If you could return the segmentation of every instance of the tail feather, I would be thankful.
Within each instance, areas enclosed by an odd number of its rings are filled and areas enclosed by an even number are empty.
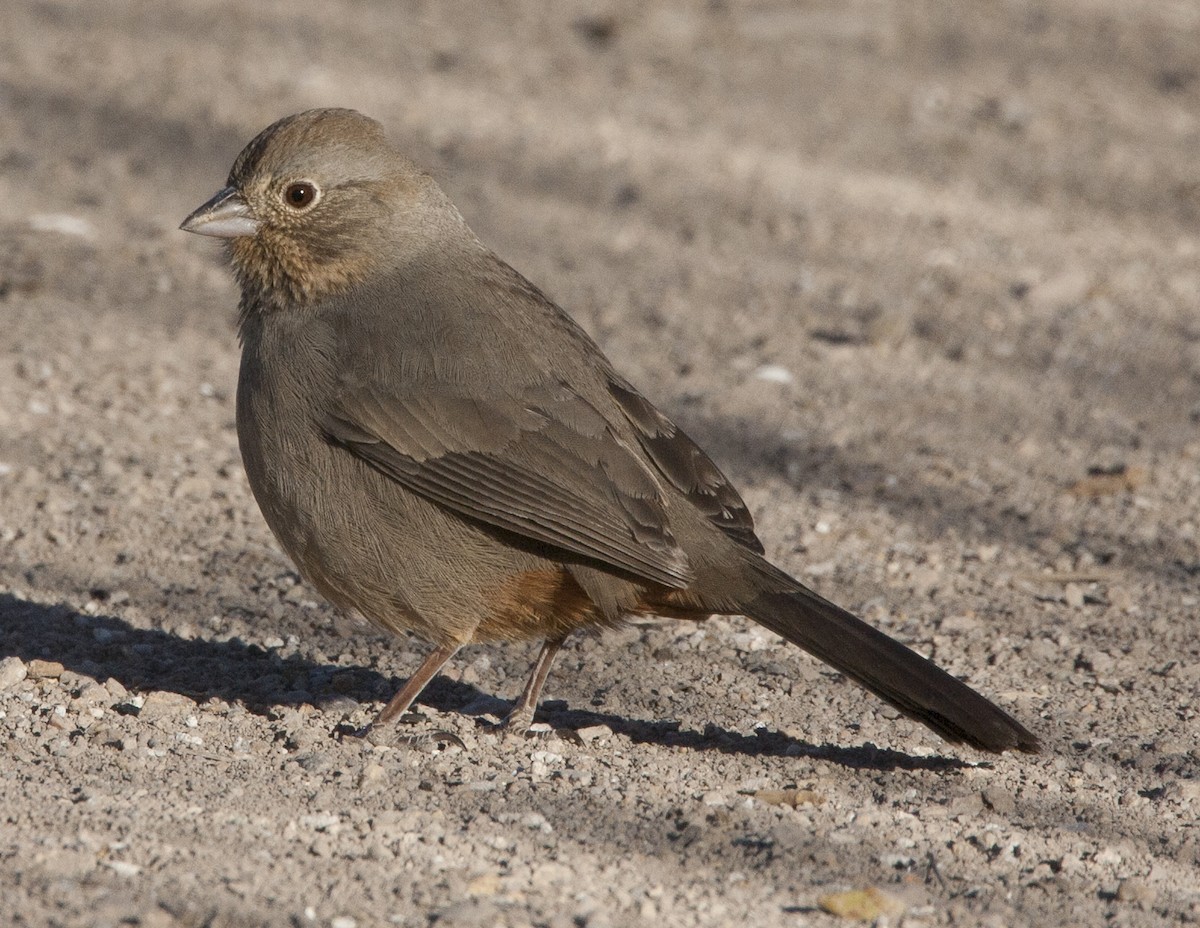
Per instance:
[[[746,615],[849,676],[906,715],[922,723],[950,742],[963,742],[984,750],[998,752],[1014,748],[1031,754],[1039,750],[1038,739],[1010,715],[935,664],[793,580],[786,590],[760,591],[746,607]]]

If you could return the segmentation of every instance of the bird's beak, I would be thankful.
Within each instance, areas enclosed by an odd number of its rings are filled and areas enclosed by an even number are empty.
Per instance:
[[[179,227],[184,231],[210,236],[229,239],[253,236],[259,231],[260,223],[245,200],[234,187],[226,187],[219,191],[209,200],[190,214]]]

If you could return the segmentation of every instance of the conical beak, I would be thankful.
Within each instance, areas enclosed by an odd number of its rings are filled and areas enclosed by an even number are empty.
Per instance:
[[[226,239],[254,236],[258,232],[260,224],[247,203],[234,187],[226,187],[216,193],[211,199],[191,213],[179,227],[184,231]]]

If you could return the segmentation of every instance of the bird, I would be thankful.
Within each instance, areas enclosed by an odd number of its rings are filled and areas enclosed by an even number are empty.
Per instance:
[[[281,118],[254,137],[237,156],[223,188],[184,219],[182,230],[224,240],[240,293],[237,322],[241,353],[236,399],[237,436],[250,488],[270,529],[302,575],[329,601],[392,633],[415,635],[432,649],[368,727],[378,727],[405,715],[429,682],[463,646],[535,639],[542,643],[527,683],[500,728],[527,732],[555,655],[572,632],[610,628],[642,615],[700,621],[715,615],[744,615],[818,658],[948,741],[991,752],[1039,750],[1039,739],[1011,715],[929,660],[818,594],[767,560],[746,503],[706,453],[619,372],[587,333],[564,310],[479,240],[436,181],[390,142],[381,123],[350,109],[322,108]]]

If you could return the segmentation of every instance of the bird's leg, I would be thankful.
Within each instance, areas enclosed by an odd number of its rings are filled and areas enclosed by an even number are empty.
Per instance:
[[[510,732],[523,733],[527,731],[533,722],[540,694],[554,659],[566,639],[565,635],[557,638],[547,639],[542,646],[530,676],[520,697],[501,724],[502,728]]]
[[[369,726],[368,729],[385,724],[405,713],[431,680],[443,666],[459,649],[459,645],[442,645],[429,654],[422,663]]]

